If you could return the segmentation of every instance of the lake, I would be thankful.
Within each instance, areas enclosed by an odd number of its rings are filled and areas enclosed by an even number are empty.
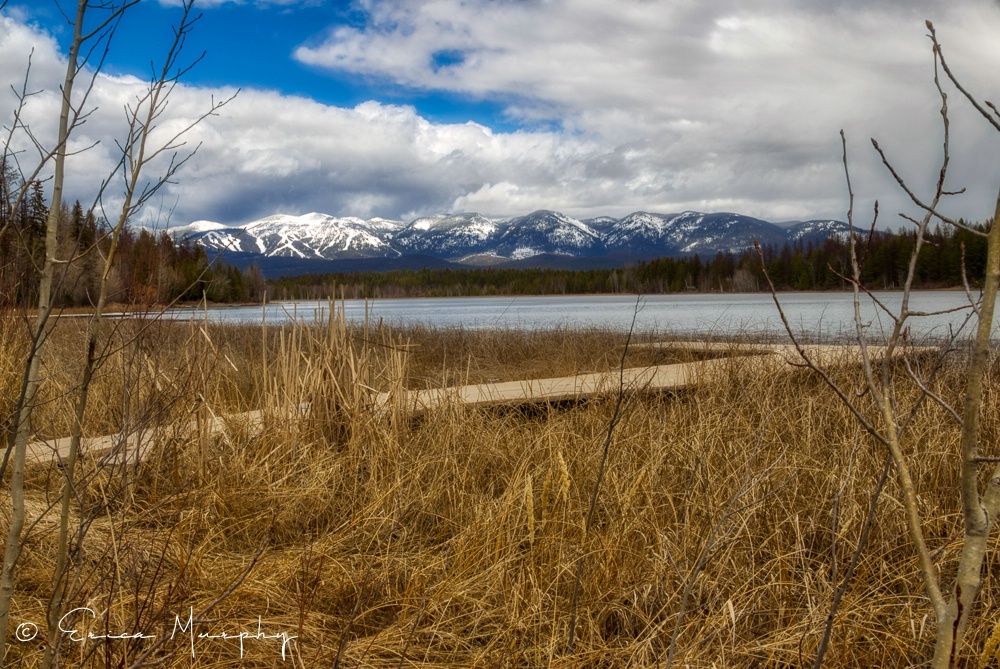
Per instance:
[[[681,335],[782,335],[784,331],[772,297],[767,293],[733,294],[679,294],[642,296],[610,295],[420,298],[338,301],[349,321],[363,321],[366,315],[376,323],[379,319],[388,324],[423,324],[438,327],[544,329],[565,327],[627,330],[635,315],[636,331],[669,333]],[[795,332],[828,340],[854,336],[852,295],[838,292],[807,293],[797,292],[780,294],[781,304]],[[299,319],[327,318],[330,309],[328,301],[274,302],[265,306],[221,306],[208,308],[208,319],[223,322],[261,322],[262,317],[273,324]],[[955,309],[968,304],[963,291],[919,291],[912,295],[910,309],[931,312]],[[912,334],[946,337],[949,326],[959,328],[969,309],[958,312],[911,319]],[[862,316],[872,337],[891,329],[892,321],[874,307],[870,299],[863,298]],[[874,293],[886,306],[897,307],[902,297],[900,292]],[[200,309],[172,309],[171,317],[183,319],[204,317]]]

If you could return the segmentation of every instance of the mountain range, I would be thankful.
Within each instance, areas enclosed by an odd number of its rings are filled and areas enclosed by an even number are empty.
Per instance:
[[[176,239],[190,241],[241,266],[256,262],[268,275],[316,272],[475,265],[588,267],[613,266],[640,259],[697,254],[709,258],[720,252],[739,252],[752,248],[755,240],[766,246],[790,243],[820,243],[830,236],[845,238],[849,226],[837,220],[816,220],[778,224],[734,213],[702,213],[689,211],[677,214],[636,212],[622,218],[604,217],[580,220],[555,211],[541,210],[524,216],[497,218],[474,213],[447,214],[418,218],[408,223],[378,218],[337,217],[316,213],[297,216],[279,214],[242,225],[229,226],[204,220],[170,230]]]

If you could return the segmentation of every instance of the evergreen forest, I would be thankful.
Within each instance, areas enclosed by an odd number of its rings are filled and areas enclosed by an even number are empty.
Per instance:
[[[140,308],[206,299],[212,302],[254,302],[263,299],[266,288],[263,275],[256,266],[241,270],[219,258],[211,258],[201,247],[184,243],[178,244],[165,232],[154,233],[144,229],[127,229],[121,237],[110,276],[109,297],[111,302]],[[5,191],[0,198],[0,306],[36,306],[39,277],[44,257],[46,223],[49,213],[41,182],[17,185],[16,171],[5,169],[0,185]],[[86,307],[93,303],[109,242],[107,222],[98,218],[92,209],[86,210],[78,201],[59,212],[59,238],[65,248],[59,249],[58,257],[73,259],[57,268],[53,296],[58,307]],[[8,195],[15,186],[29,189],[17,211],[8,211],[6,203],[16,200]]]

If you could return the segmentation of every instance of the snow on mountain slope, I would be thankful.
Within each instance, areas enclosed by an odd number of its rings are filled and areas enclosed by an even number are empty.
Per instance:
[[[754,218],[731,213],[703,214],[695,212],[685,212],[671,223],[679,228],[675,236],[682,253],[694,253],[713,254],[720,251],[737,253],[753,247],[754,241],[758,241],[763,245],[784,243],[785,237],[784,232],[774,224]]]
[[[752,248],[755,240],[766,246],[790,243],[820,243],[829,236],[844,238],[848,226],[841,221],[817,220],[791,224],[784,228],[765,221],[733,213],[704,213],[689,211],[677,214],[636,212],[622,218],[600,217],[582,221],[554,211],[542,210],[521,217],[490,218],[477,213],[444,214],[416,219],[408,223],[378,218],[337,217],[316,213],[294,216],[279,214],[239,226],[227,226],[209,221],[199,221],[170,231],[179,239],[188,239],[211,250],[274,257],[310,259],[391,258],[421,254],[455,262],[498,263],[546,254],[591,259],[613,252],[641,257],[692,254],[711,256],[719,252],[739,252]]]
[[[494,244],[494,254],[515,259],[521,259],[545,253],[564,255],[585,256],[603,251],[603,244],[599,234],[581,221],[553,211],[540,210],[526,216],[509,219],[503,227]]]
[[[396,248],[409,253],[422,253],[444,258],[459,258],[489,251],[489,242],[498,230],[498,225],[496,221],[474,213],[463,213],[434,216],[416,219],[393,236],[392,242]]]
[[[667,254],[677,252],[677,240],[671,233],[671,222],[682,215],[674,214],[652,214],[645,212],[635,212],[621,219],[610,222],[604,231],[604,241],[607,248],[632,252],[652,251]]]
[[[786,233],[789,241],[806,243],[810,242],[819,243],[828,238],[834,238],[844,242],[849,241],[849,226],[846,222],[834,220],[812,220],[793,224],[788,228]]]
[[[214,250],[261,254],[268,257],[283,256],[303,258],[346,258],[393,257],[400,254],[388,244],[388,238],[402,227],[402,223],[383,219],[368,221],[353,217],[338,218],[316,212],[299,216],[275,215],[241,226],[211,229],[186,235],[190,239]]]
[[[687,211],[679,214],[661,214],[642,212],[633,213],[611,226],[605,237],[605,243],[609,249],[645,254],[656,253],[662,255],[680,253],[684,254],[697,253],[713,255],[720,251],[738,252],[752,247],[755,239],[764,244],[779,242],[783,243],[785,239],[784,231],[773,224],[750,217],[732,213],[705,214],[698,212]]]
[[[226,225],[217,222],[204,220],[199,220],[184,226],[170,228],[167,232],[177,239],[183,238],[204,233],[226,229]],[[155,229],[148,230],[156,235],[163,230]]]

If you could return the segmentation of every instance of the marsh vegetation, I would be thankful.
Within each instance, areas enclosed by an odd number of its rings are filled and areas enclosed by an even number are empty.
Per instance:
[[[872,491],[886,469],[885,449],[863,431],[846,408],[810,370],[787,367],[765,375],[748,357],[732,357],[723,372],[675,396],[625,392],[590,533],[583,533],[604,442],[617,405],[615,390],[581,404],[524,409],[449,406],[412,419],[375,412],[369,400],[374,391],[613,370],[622,362],[623,333],[595,331],[485,331],[367,328],[333,323],[271,327],[123,320],[105,342],[110,352],[92,391],[85,435],[156,430],[155,446],[142,461],[98,461],[102,453],[82,454],[73,508],[74,544],[63,610],[86,606],[98,614],[75,625],[98,635],[141,631],[158,638],[78,643],[62,634],[58,655],[65,666],[131,666],[191,611],[204,633],[257,631],[258,615],[265,633],[289,633],[288,661],[296,666],[799,666],[812,663],[832,601],[863,532],[870,534],[836,615],[826,667],[911,666],[933,647],[932,618],[892,476],[869,517]],[[935,565],[944,575],[954,570],[961,546],[956,533],[957,434],[938,405],[927,404],[907,431],[906,456],[919,476],[919,498]],[[28,522],[12,611],[12,623],[45,621],[57,548],[59,464],[29,466],[26,483]],[[84,334],[69,321],[56,328],[36,414],[40,436],[65,434],[63,402],[78,377]],[[246,641],[242,660],[236,640],[196,639],[194,661],[183,633],[143,659],[171,666],[275,666],[281,662],[281,642]],[[0,415],[10,415],[28,342],[28,325],[8,313],[0,331]],[[964,350],[955,350],[932,383],[934,393],[957,402],[963,391]],[[224,415],[263,407],[263,425],[230,424],[218,435],[188,428],[197,416]],[[997,442],[999,370],[992,365],[986,382],[983,444]],[[10,665],[34,666],[43,655],[37,642],[10,645]],[[992,615],[974,617],[968,640],[979,653],[995,630]],[[675,361],[679,356],[636,347],[624,359],[628,367]],[[980,607],[992,611],[997,593],[994,559],[987,559]],[[862,383],[859,366],[845,363],[830,371],[846,388]],[[900,364],[896,389],[900,404],[920,395]],[[577,569],[582,573],[572,652],[566,648]],[[318,409],[290,419],[288,407],[305,402]],[[668,333],[648,333],[633,340],[660,339]]]

